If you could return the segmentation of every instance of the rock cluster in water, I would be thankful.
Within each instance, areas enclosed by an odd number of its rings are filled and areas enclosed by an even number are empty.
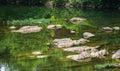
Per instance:
[[[91,42],[86,38],[89,38],[95,36],[95,35],[89,32],[85,32],[84,34],[83,32],[83,37],[85,38],[81,38],[77,40],[73,40],[70,38],[55,39],[54,41],[54,45],[59,48],[61,48],[65,51],[79,53],[75,55],[69,55],[65,58],[67,58],[77,61],[81,62],[84,61],[90,61],[91,59],[92,58],[96,58],[94,57],[101,58],[108,54],[107,50],[103,49],[105,50],[98,50],[97,48],[101,47],[99,46],[92,47],[86,46],[76,46],[80,44],[86,44],[84,43]]]
[[[14,32],[25,33],[29,33],[36,32],[40,32],[42,29],[42,27],[34,26],[24,26],[22,27],[18,30],[13,30],[10,32]]]
[[[70,47],[74,45],[84,44],[85,43],[89,42],[89,40],[82,38],[78,40],[73,40],[69,38],[63,38],[61,39],[55,39],[54,41],[54,45],[58,47],[59,48],[65,48]]]

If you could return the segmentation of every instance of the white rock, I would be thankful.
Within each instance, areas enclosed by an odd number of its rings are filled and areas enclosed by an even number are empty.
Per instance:
[[[83,38],[78,39],[80,40],[73,40],[74,45],[84,44],[91,41],[88,40]]]
[[[34,26],[25,26],[21,27],[19,30],[12,30],[12,32],[13,32],[26,33],[38,32],[42,30],[42,27]]]
[[[112,55],[112,59],[120,59],[120,50],[118,50]]]
[[[47,26],[47,29],[54,29],[55,27],[55,25],[51,25]]]
[[[85,46],[78,46],[76,47],[65,48],[62,50],[67,51],[74,52],[81,53],[85,51],[90,52],[96,52],[98,50],[95,48],[98,48],[98,46],[93,47]]]
[[[118,26],[112,28],[117,31],[120,30],[120,27],[116,27]]]
[[[69,32],[74,34],[76,32],[72,30]]]
[[[89,32],[85,32],[84,34],[83,32],[83,37],[85,38],[89,38],[95,36],[95,35]]]
[[[62,28],[62,25],[56,25],[57,30],[58,29]]]
[[[109,27],[102,27],[103,30],[108,31],[113,31],[113,28]]]
[[[75,18],[71,18],[70,21],[72,23],[78,23],[82,22],[86,20],[85,18],[73,17]]]
[[[91,52],[91,57],[96,57],[100,58],[103,57],[108,54],[107,50],[102,50],[95,52]]]
[[[16,29],[16,27],[15,26],[11,26],[8,28],[12,29]]]
[[[39,51],[38,51],[32,52],[33,55],[39,55],[43,53]]]
[[[39,55],[41,56],[37,56],[37,58],[45,58],[49,56],[46,55]]]
[[[55,39],[54,41],[54,45],[55,45],[59,48],[69,47],[73,46],[73,42],[72,39],[68,38],[63,38],[61,39]]]
[[[90,58],[90,54],[86,52],[82,52],[81,54],[71,55],[70,55],[65,58],[73,59],[71,60],[79,61],[83,60],[88,59]]]
[[[48,24],[47,29],[58,29],[62,28],[62,25],[49,25]]]

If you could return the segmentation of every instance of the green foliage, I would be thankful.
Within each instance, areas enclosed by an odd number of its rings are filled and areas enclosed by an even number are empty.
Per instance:
[[[116,68],[114,63],[105,63],[107,64],[96,65],[95,68],[98,69],[103,69],[108,68],[106,69],[111,68]]]
[[[30,19],[20,20],[16,20],[8,21],[7,24],[10,25],[22,25],[20,26],[25,25],[37,25],[46,24],[50,24],[51,20],[52,19],[38,19],[28,18]]]

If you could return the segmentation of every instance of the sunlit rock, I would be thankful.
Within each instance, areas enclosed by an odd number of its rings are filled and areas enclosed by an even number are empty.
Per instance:
[[[91,52],[91,57],[96,57],[101,58],[108,54],[108,51],[106,50],[99,50],[101,51]]]
[[[49,56],[46,55],[40,55],[35,58],[45,58]]]
[[[47,29],[58,29],[62,28],[62,25],[49,25],[48,24]]]
[[[90,54],[86,52],[82,52],[81,54],[71,55],[70,55],[65,58],[68,58],[76,61],[83,62],[84,60],[84,62],[92,60],[90,58]]]
[[[81,62],[81,61],[85,61],[85,62],[89,60],[90,62],[90,59],[95,58],[102,58],[109,53],[105,50],[100,50],[99,52],[96,48],[96,51],[95,49],[91,51],[92,50],[86,49],[88,50],[81,50],[83,51],[79,54],[73,55],[67,55],[69,56],[65,57],[73,60]],[[77,49],[77,51],[78,51],[78,50]]]
[[[116,27],[118,26],[112,28],[117,31],[120,30],[120,27]]]
[[[72,30],[69,32],[73,34],[76,32]]]
[[[109,27],[102,27],[103,30],[107,32],[112,32],[113,30],[113,28]]]
[[[18,30],[12,30],[12,32],[13,32],[26,33],[39,32],[42,30],[42,27],[34,26],[24,26],[22,27]]]
[[[39,55],[43,53],[39,51],[38,51],[32,52],[33,55]]]
[[[94,37],[95,35],[89,32],[85,32],[84,34],[83,32],[83,37],[86,38]]]
[[[112,59],[120,59],[120,50],[116,51],[112,56]]]
[[[96,48],[100,47],[98,46],[93,47],[85,46],[78,46],[76,47],[65,48],[62,50],[66,51],[73,52],[81,53],[85,51],[92,53],[90,52],[96,52],[98,50]]]
[[[54,46],[55,44],[58,48],[69,47],[73,46],[73,42],[72,39],[68,38],[63,38],[61,39],[55,39],[54,42]]]
[[[16,27],[15,26],[11,26],[8,28],[12,29],[16,29]]]
[[[72,23],[78,23],[82,22],[86,20],[85,18],[73,17],[75,18],[71,18],[70,21]]]
[[[82,38],[78,40],[73,40],[69,38],[64,38],[60,39],[55,39],[54,41],[54,45],[58,47],[59,48],[70,47],[74,45],[84,44],[88,42],[89,42],[89,40]]]
[[[73,40],[73,44],[75,45],[84,44],[91,41],[88,40],[83,38],[82,38],[78,40]]]

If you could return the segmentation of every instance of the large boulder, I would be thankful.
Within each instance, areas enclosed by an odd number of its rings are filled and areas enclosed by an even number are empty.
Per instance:
[[[73,17],[75,18],[71,18],[70,21],[72,23],[78,23],[82,22],[86,20],[85,18]]]
[[[83,32],[83,37],[86,38],[94,37],[95,35],[89,32],[85,32],[84,34]]]
[[[120,59],[120,48],[119,50],[115,52],[112,56],[112,59]]]
[[[42,27],[34,26],[24,26],[22,27],[18,30],[13,30],[10,32],[16,32],[23,33],[27,33],[38,32],[42,30]]]

